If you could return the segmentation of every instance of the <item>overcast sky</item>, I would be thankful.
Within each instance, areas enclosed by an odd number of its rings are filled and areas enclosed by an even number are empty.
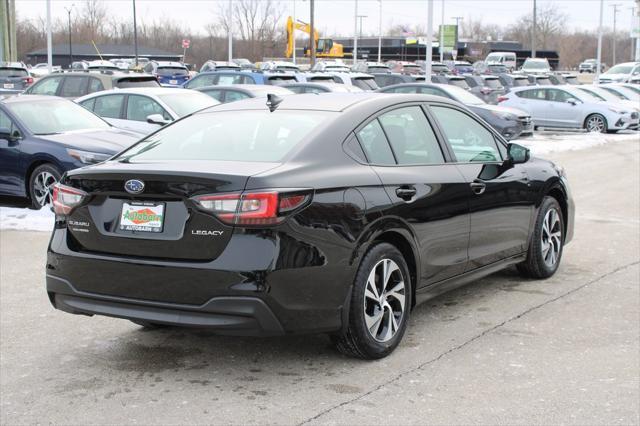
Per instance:
[[[156,19],[169,17],[199,33],[206,23],[215,22],[215,15],[220,3],[229,0],[136,0],[138,20],[149,21]],[[444,0],[445,23],[455,23],[453,17],[480,19],[484,22],[505,25],[511,24],[519,17],[532,9],[533,0]],[[321,32],[330,35],[352,36],[354,32],[354,0],[316,0],[316,24]],[[382,0],[383,29],[398,24],[416,25],[421,24],[426,27],[427,13],[427,0]],[[538,0],[539,7],[553,3],[569,17],[567,24],[569,28],[594,29],[598,28],[600,0]],[[604,0],[604,25],[611,27],[613,20],[613,4],[619,4],[618,29],[627,31],[631,26],[631,9],[636,3],[632,0]],[[367,16],[363,21],[363,34],[377,34],[379,22],[379,0],[358,0],[358,14]],[[34,18],[46,15],[46,0],[16,0],[16,12],[22,18]],[[123,19],[132,19],[132,0],[104,0],[110,13]],[[66,17],[65,8],[74,3],[78,6],[82,4],[82,0],[52,0],[52,14],[54,19]],[[298,20],[309,21],[309,2],[304,0],[295,0]],[[434,29],[441,21],[442,0],[434,0]],[[284,10],[283,18],[293,13],[294,0],[279,0]]]

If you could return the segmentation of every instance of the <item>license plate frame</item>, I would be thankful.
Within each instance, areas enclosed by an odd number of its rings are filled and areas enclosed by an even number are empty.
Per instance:
[[[174,85],[178,84],[178,80],[176,79],[170,79],[169,82],[169,84],[173,84]]]
[[[11,83],[4,83],[3,86],[4,89],[13,89],[15,88],[15,84]]]
[[[120,213],[118,230],[126,232],[152,234],[162,233],[164,229],[166,207],[166,203],[152,202],[123,202]]]

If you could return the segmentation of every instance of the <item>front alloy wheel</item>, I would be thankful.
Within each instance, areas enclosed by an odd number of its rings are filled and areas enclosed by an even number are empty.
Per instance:
[[[52,203],[52,195],[53,185],[59,181],[62,173],[52,164],[43,164],[35,168],[30,177],[29,182],[29,195],[31,200],[31,204],[30,208],[37,210]]]
[[[588,117],[586,121],[586,130],[589,132],[595,132],[602,133],[606,132],[607,128],[605,118],[597,114],[595,114]]]

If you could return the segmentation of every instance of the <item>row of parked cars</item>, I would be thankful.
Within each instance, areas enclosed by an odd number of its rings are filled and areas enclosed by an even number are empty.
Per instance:
[[[50,187],[65,171],[101,161],[165,125],[205,108],[249,98],[266,98],[269,94],[282,98],[295,94],[312,93],[377,91],[383,93],[413,93],[439,96],[462,104],[489,124],[507,140],[530,135],[536,126],[585,128],[590,131],[614,131],[637,128],[640,90],[631,84],[612,84],[597,86],[562,84],[557,75],[526,76],[513,74],[481,75],[441,72],[432,76],[432,82],[427,83],[421,74],[397,73],[384,64],[368,63],[356,64],[363,72],[332,68],[341,64],[321,61],[324,70],[296,71],[294,64],[273,62],[261,64],[261,69],[245,69],[217,63],[214,69],[184,78],[181,84],[174,71],[183,69],[180,63],[148,62],[148,74],[109,69],[92,69],[51,73],[33,83],[30,76],[7,74],[24,83],[23,88],[0,86],[8,94],[21,94],[0,99],[0,142],[4,142],[0,152],[0,168],[3,172],[0,182],[0,194],[28,197],[36,209],[50,202]]]

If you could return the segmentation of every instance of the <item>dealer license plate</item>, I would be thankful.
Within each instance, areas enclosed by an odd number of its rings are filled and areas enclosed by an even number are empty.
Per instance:
[[[146,203],[123,203],[120,219],[120,230],[140,232],[153,232],[157,233],[162,232],[164,220],[164,204]]]
[[[172,84],[178,84],[178,81],[176,80],[169,80],[169,83]]]
[[[3,86],[4,89],[14,89],[15,87],[15,85],[11,83],[5,83]]]

